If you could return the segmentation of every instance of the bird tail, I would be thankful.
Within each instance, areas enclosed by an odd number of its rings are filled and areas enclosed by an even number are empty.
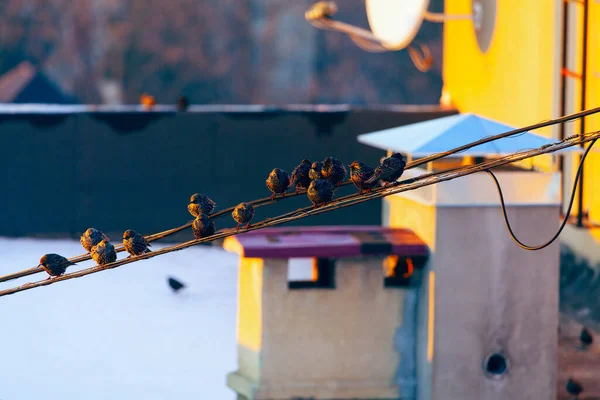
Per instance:
[[[146,251],[146,253],[152,252],[153,251],[147,248]]]

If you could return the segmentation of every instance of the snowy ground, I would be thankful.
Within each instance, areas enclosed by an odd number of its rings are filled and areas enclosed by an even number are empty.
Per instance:
[[[199,246],[84,277],[18,293],[0,298],[0,313],[2,325],[2,341],[0,369],[0,400],[72,400],[191,399],[232,400],[236,395],[225,386],[225,375],[236,368],[236,319],[237,256],[214,247]],[[0,275],[36,266],[41,255],[52,252],[69,257],[84,253],[79,243],[71,240],[43,240],[0,238]],[[168,276],[176,277],[189,286],[178,294],[173,294],[165,281]],[[1,289],[34,280],[46,279],[47,274],[40,274],[0,284]],[[92,261],[82,262],[79,268],[90,267]],[[153,249],[162,247],[156,243]]]

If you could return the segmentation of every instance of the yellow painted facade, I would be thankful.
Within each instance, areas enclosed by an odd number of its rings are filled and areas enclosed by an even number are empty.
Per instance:
[[[264,260],[260,258],[246,258],[242,257],[240,263],[238,282],[238,305],[237,326],[238,344],[255,351],[260,351],[262,340],[262,299],[263,277]]]
[[[589,23],[588,48],[588,75],[586,95],[586,108],[591,108],[600,106],[600,2],[592,0],[589,5]],[[590,153],[587,158],[585,166],[585,171],[584,204],[589,210],[591,220],[595,222],[600,222],[600,185],[597,184],[600,177],[600,151],[597,153]],[[586,118],[586,131],[600,130],[600,113]],[[600,149],[600,144],[599,142],[596,146]]]
[[[542,2],[535,0],[497,0],[496,21],[491,45],[486,53],[481,52],[477,43],[472,23],[464,21],[447,21],[444,25],[444,61],[443,66],[444,94],[460,112],[471,112],[518,127],[528,125],[559,116],[561,59],[562,0],[553,0]],[[600,16],[600,1],[589,0],[588,68],[586,98],[586,109],[600,106]],[[600,154],[590,154],[586,163],[586,175],[584,191],[584,207],[589,210],[591,219],[600,223],[600,189],[595,188],[595,182],[600,176]],[[583,7],[580,3],[570,2],[570,19],[568,67],[576,72],[581,72]],[[568,79],[568,113],[580,111],[581,107],[580,97],[581,89],[580,80]],[[445,14],[463,14],[471,12],[471,0],[451,0],[445,2]],[[555,169],[550,155],[535,158],[534,165],[546,171]],[[586,131],[600,130],[600,114],[586,118]],[[542,128],[534,132],[546,137],[558,138],[558,126]],[[580,123],[569,123],[566,129],[566,136],[580,132]],[[572,157],[566,165],[577,165],[578,157]]]

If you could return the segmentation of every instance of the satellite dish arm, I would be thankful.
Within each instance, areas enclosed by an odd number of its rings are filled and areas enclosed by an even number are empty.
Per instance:
[[[337,12],[337,7],[334,2],[323,1],[319,1],[312,6],[305,14],[305,19],[317,28],[341,32],[347,34],[358,47],[366,51],[373,52],[386,52],[401,49],[396,49],[392,46],[387,44],[374,35],[371,31],[342,22],[333,20],[331,17]],[[415,66],[420,72],[426,72],[431,68],[432,62],[432,57],[427,45],[419,44],[423,55],[421,55],[417,49],[412,46],[408,46],[409,55]]]
[[[450,20],[473,20],[473,14],[467,15],[453,15],[440,13],[436,13],[425,11],[423,15],[424,19],[430,22],[436,22],[441,23]]]
[[[425,11],[423,15],[424,20],[431,22],[443,23],[443,22],[451,20],[472,20],[474,24],[476,30],[479,30],[481,27],[483,19],[483,4],[479,1],[474,1],[472,8],[472,14],[453,14],[436,13]]]

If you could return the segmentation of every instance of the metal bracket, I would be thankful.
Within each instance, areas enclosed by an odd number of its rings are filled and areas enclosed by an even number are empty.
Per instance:
[[[436,13],[425,11],[423,16],[424,20],[431,22],[435,22],[440,23],[447,21],[454,20],[472,20],[474,24],[476,30],[479,30],[481,27],[483,19],[483,4],[479,1],[474,1],[472,5],[472,14],[452,14]]]

